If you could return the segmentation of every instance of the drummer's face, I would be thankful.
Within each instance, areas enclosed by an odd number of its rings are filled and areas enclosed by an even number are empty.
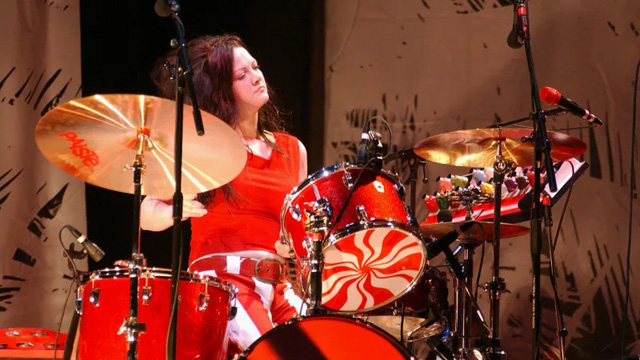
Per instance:
[[[256,61],[245,48],[237,47],[234,50],[233,81],[232,89],[236,103],[240,112],[249,111],[257,111],[270,99],[267,90],[267,85],[261,70]]]

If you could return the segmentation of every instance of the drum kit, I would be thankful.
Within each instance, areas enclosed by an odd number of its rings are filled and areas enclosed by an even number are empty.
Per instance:
[[[493,193],[480,190],[482,184],[466,176],[466,187],[454,186],[438,194],[438,201],[459,202],[468,215],[464,222],[417,222],[412,207],[405,205],[405,189],[398,176],[380,167],[380,153],[364,163],[341,163],[316,171],[286,196],[280,215],[282,241],[290,246],[293,260],[299,272],[301,295],[308,305],[308,313],[270,330],[236,358],[243,359],[296,358],[373,358],[396,359],[420,358],[469,359],[494,350],[498,332],[499,297],[506,285],[499,275],[499,240],[529,233],[528,227],[500,222],[500,202],[505,174],[534,164],[531,128],[497,128],[456,131],[429,137],[414,145],[412,155],[427,161],[476,169],[493,167]],[[173,101],[142,95],[96,95],[67,102],[48,112],[37,124],[35,135],[39,149],[49,161],[76,178],[93,185],[120,192],[166,198],[172,197],[176,180],[170,168],[174,162]],[[139,251],[139,236],[135,236],[132,260],[117,262],[114,267],[84,274],[78,292],[76,309],[81,315],[78,336],[77,359],[112,358],[135,347],[139,359],[164,359],[171,295],[168,269],[147,267]],[[176,359],[227,359],[227,322],[233,317],[235,288],[225,281],[196,273],[180,272]],[[212,115],[202,113],[206,136],[196,136],[192,121],[185,121],[182,179],[184,193],[200,193],[223,186],[240,173],[246,160],[246,148],[233,129]],[[472,294],[474,250],[487,241],[495,247],[492,280],[485,286],[491,301],[491,321],[485,321]],[[582,153],[586,147],[582,141],[567,135],[549,132],[553,162],[568,160]],[[494,203],[494,221],[474,221],[469,210],[479,203]],[[447,270],[453,275],[453,307],[448,304]],[[442,252],[448,261],[445,267],[437,267],[429,262]],[[450,245],[457,241],[461,250],[451,251]],[[131,315],[131,303],[135,303],[135,316]]]

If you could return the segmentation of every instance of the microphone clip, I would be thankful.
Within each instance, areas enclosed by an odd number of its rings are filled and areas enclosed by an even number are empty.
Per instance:
[[[382,168],[382,162],[384,155],[384,147],[381,140],[382,136],[380,133],[370,130],[368,133],[370,143],[373,143],[374,147],[373,152],[374,160],[372,160],[372,168],[379,170]]]

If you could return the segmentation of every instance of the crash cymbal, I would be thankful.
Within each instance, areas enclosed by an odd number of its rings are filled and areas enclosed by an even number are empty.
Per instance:
[[[175,114],[176,103],[170,100],[144,95],[113,94],[109,95],[96,95],[70,101],[51,110],[41,118],[36,127],[35,136],[38,148],[49,161],[74,177],[96,186],[116,191],[133,194],[133,172],[122,170],[127,166],[132,165],[141,144],[138,134],[147,134],[147,139],[142,142],[144,169],[142,180],[142,193],[165,199],[171,198],[175,189],[174,164]],[[229,182],[241,172],[247,159],[246,149],[239,135],[227,124],[210,114],[202,112],[205,135],[199,137],[196,133],[191,106],[184,105],[184,122],[182,184],[183,193],[197,193],[216,188]]]
[[[494,234],[494,222],[475,221],[473,226],[472,226],[465,232],[458,236],[459,241],[473,241],[477,242],[486,241],[492,241]],[[434,238],[440,238],[455,230],[460,226],[469,222],[467,221],[463,222],[446,222],[420,225],[420,231],[425,235]],[[514,237],[529,233],[529,228],[515,224],[501,223],[500,226],[500,238],[502,239]]]
[[[488,128],[485,129],[461,130],[435,135],[420,141],[414,146],[414,150],[417,155],[429,161],[457,166],[482,168],[487,167],[493,167],[498,147],[500,144],[503,157],[514,164],[513,166],[530,166],[534,164],[534,144],[530,137],[533,130],[529,128]],[[586,149],[586,144],[579,139],[565,134],[549,131],[548,136],[551,147],[551,156],[554,162],[566,160],[582,154]]]

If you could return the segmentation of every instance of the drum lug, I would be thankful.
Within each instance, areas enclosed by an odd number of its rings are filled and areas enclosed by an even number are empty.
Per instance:
[[[343,174],[342,180],[344,185],[349,189],[353,188],[354,185],[353,180],[351,174],[347,171],[345,170]]]
[[[150,303],[151,298],[152,294],[152,288],[149,286],[143,286],[142,291],[142,304],[145,305],[149,305]]]
[[[401,199],[404,200],[406,194],[406,190],[404,185],[402,183],[396,182],[394,185],[396,191]]]
[[[300,263],[302,267],[307,266],[310,262],[309,258],[307,257],[301,257],[300,259]]]
[[[289,207],[289,211],[292,217],[295,221],[300,221],[301,219],[301,213],[300,208],[298,204],[297,204],[294,206]]]
[[[82,298],[82,294],[81,287],[78,287],[76,291],[75,311],[76,311],[77,314],[82,315],[82,302],[83,302]]]
[[[309,237],[305,237],[302,241],[303,248],[306,250],[307,254],[310,254],[313,248],[313,243],[311,238]],[[304,257],[303,257],[303,258],[307,259]]]
[[[368,227],[369,222],[369,218],[364,206],[362,205],[357,205],[355,208],[358,219],[363,223],[364,223],[365,227]]]
[[[100,292],[100,288],[95,288],[90,291],[89,300],[92,305],[97,306],[99,305]]]
[[[207,293],[200,293],[199,296],[199,304],[198,309],[201,311],[205,310],[208,307],[210,299],[210,295]]]

